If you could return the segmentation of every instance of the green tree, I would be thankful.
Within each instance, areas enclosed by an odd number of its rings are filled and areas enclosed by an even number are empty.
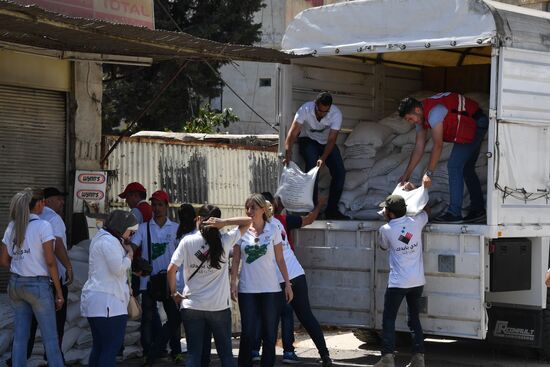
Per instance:
[[[220,132],[222,127],[228,127],[230,123],[239,121],[239,117],[232,113],[232,109],[227,108],[220,112],[210,110],[210,105],[203,106],[205,107],[200,107],[197,116],[185,123],[182,128],[183,131],[189,133],[211,133]]]
[[[158,2],[168,11],[183,31],[195,36],[220,42],[249,45],[259,40],[261,24],[253,23],[253,14],[262,8],[262,0],[155,0],[155,16],[156,28],[173,31],[179,31]],[[181,61],[163,61],[148,67],[112,65],[104,64],[103,126],[105,132],[110,132],[122,121],[135,119],[146,106],[159,92],[163,84],[174,75],[181,65]],[[151,109],[146,113],[133,130],[179,130],[183,121],[189,121],[198,114],[203,100],[219,96],[221,92],[221,81],[203,61],[192,61],[169,87]],[[217,61],[209,61],[211,66],[217,70],[223,64]]]

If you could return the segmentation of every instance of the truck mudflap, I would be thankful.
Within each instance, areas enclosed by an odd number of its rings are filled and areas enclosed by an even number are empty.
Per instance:
[[[498,306],[493,306],[488,309],[489,325],[487,336],[487,340],[492,343],[499,344],[514,345],[535,348],[541,348],[543,340],[543,310],[537,309],[514,308]]]

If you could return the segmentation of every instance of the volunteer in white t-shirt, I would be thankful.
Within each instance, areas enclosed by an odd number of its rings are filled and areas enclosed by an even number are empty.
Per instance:
[[[11,275],[8,286],[8,292],[15,315],[15,330],[12,351],[12,362],[14,366],[25,366],[27,362],[27,345],[32,317],[33,313],[39,324],[49,366],[60,367],[64,365],[58,342],[55,314],[55,309],[60,309],[65,301],[62,292],[53,247],[55,238],[50,224],[46,221],[39,218],[45,204],[43,191],[27,189],[14,195],[10,203],[10,222],[4,234],[0,248],[0,266],[10,269]],[[51,287],[51,282],[55,289],[55,302]]]
[[[151,364],[165,352],[166,345],[169,340],[171,350],[170,354],[174,362],[181,362],[183,358],[180,341],[181,336],[180,329],[181,319],[176,305],[169,296],[167,286],[165,296],[161,301],[167,316],[167,321],[162,326],[157,307],[157,301],[154,299],[149,276],[142,277],[140,287],[142,298],[141,341],[144,355],[147,359],[147,363]],[[152,267],[151,277],[163,272],[165,273],[175,249],[174,243],[179,225],[168,218],[169,197],[166,192],[160,190],[153,193],[150,199],[153,212],[153,219],[139,225],[139,229],[132,238],[131,242],[141,249],[141,257],[151,263]],[[160,330],[160,335],[156,334]]]
[[[275,214],[271,220],[279,229],[281,233],[285,263],[292,285],[294,297],[290,304],[283,304],[281,316],[281,335],[283,347],[283,363],[290,364],[300,363],[301,361],[295,353],[294,345],[294,322],[293,313],[295,312],[301,324],[305,328],[318,350],[322,363],[322,367],[332,367],[332,361],[324,339],[324,335],[319,323],[313,314],[309,301],[307,281],[305,273],[294,252],[290,231],[306,226],[314,222],[318,215],[322,206],[326,204],[326,197],[320,197],[318,202],[313,211],[303,216],[281,214],[284,207],[279,198],[274,198],[270,192],[262,192],[263,197],[271,203]],[[253,353],[253,358],[259,358],[261,325],[259,327]],[[283,289],[284,286],[282,274],[278,271],[278,279]]]
[[[239,262],[243,259],[238,286],[238,299],[241,317],[241,334],[238,361],[239,366],[252,366],[252,354],[256,333],[257,315],[261,315],[263,350],[261,361],[262,366],[273,366],[275,362],[275,347],[277,328],[282,302],[281,297],[285,297],[287,302],[292,302],[293,293],[284,259],[281,234],[280,230],[270,220],[272,213],[271,204],[260,194],[254,194],[247,199],[245,204],[247,216],[253,219],[250,227],[233,248],[233,261],[231,271],[231,292],[233,300],[237,298],[237,279]],[[277,270],[281,272],[285,285],[283,294],[277,276]]]
[[[338,204],[343,190],[346,173],[341,155],[336,142],[342,123],[342,114],[338,107],[332,104],[332,96],[326,92],[318,94],[315,100],[304,103],[297,111],[285,141],[285,158],[283,162],[285,165],[292,160],[292,148],[297,138],[300,153],[305,162],[305,172],[316,166],[326,165],[330,172],[331,180],[328,204],[325,213],[327,219],[350,219],[338,211]],[[314,201],[317,201],[317,178],[314,190]]]
[[[419,304],[425,282],[422,252],[422,231],[428,220],[428,214],[424,211],[413,217],[406,216],[406,204],[404,198],[398,195],[389,195],[381,205],[388,223],[379,228],[379,244],[382,249],[389,251],[389,260],[390,270],[384,305],[383,320],[382,357],[374,366],[376,367],[393,366],[394,362],[395,340],[395,321],[401,303],[404,297],[407,301],[408,323],[414,340],[412,348],[413,354],[410,365],[420,367],[424,366],[424,355],[423,332],[419,317]]]
[[[188,357],[185,364],[190,367],[198,367],[202,366],[204,346],[203,342],[205,333],[209,335],[213,334],[222,367],[234,367],[231,339],[231,310],[229,282],[229,253],[232,247],[250,225],[251,219],[246,217],[242,218],[220,219],[221,213],[219,208],[209,205],[203,205],[198,212],[197,225],[200,231],[184,237],[178,246],[172,257],[168,272],[169,285],[173,299],[181,308],[181,314],[186,333],[190,337],[186,339],[188,348]],[[176,291],[176,276],[177,268],[183,265],[185,286],[182,294]],[[228,232],[220,235],[219,229],[229,225],[238,225],[239,227]]]
[[[93,344],[89,359],[89,367],[114,367],[116,363],[116,355],[124,341],[125,331],[128,317],[127,312],[129,297],[128,275],[130,270],[133,253],[131,245],[126,242],[138,228],[138,221],[131,212],[116,210],[111,212],[103,228],[95,235],[90,244],[89,253],[89,265],[88,278],[82,289],[80,307],[82,316],[87,317],[93,337]]]

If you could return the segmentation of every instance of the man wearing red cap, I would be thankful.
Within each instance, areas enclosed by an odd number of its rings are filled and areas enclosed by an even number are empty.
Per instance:
[[[167,269],[174,251],[178,224],[168,219],[169,197],[166,192],[160,190],[153,193],[150,199],[152,205],[153,219],[140,225],[138,230],[131,240],[132,243],[141,248],[142,258],[149,262],[152,267],[151,276],[141,277],[140,289],[142,296],[141,343],[143,348],[143,353],[146,358],[146,363],[151,366],[156,359],[161,357],[166,347],[166,343],[170,340],[171,356],[175,363],[183,360],[180,341],[180,326],[181,322],[177,306],[168,295],[167,286],[165,298],[159,300],[155,295],[155,290],[150,279]],[[162,302],[168,319],[166,323],[161,326],[157,306],[157,300]],[[156,335],[157,330],[161,330],[161,335]]]
[[[132,182],[126,186],[125,190],[118,196],[123,199],[124,199],[134,215],[138,219],[138,223],[148,222],[152,217],[152,209],[150,204],[146,201],[147,195],[146,190],[143,185],[138,182]]]

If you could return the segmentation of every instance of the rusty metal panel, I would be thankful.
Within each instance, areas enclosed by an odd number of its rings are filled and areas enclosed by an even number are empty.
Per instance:
[[[278,164],[276,147],[265,149],[257,146],[242,144],[226,144],[218,142],[200,141],[178,141],[164,139],[125,137],[108,159],[106,168],[110,171],[107,196],[110,208],[124,206],[124,201],[117,196],[129,182],[138,181],[144,185],[150,195],[154,190],[163,189],[169,193],[172,207],[176,207],[186,202],[196,205],[207,203],[219,206],[222,210],[222,215],[226,217],[244,214],[244,202],[251,192],[276,191]],[[106,137],[106,146],[110,147],[115,142],[116,137]]]

